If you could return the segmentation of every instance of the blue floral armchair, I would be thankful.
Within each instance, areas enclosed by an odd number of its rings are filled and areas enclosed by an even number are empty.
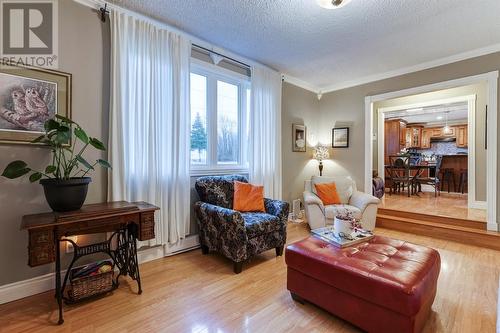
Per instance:
[[[233,210],[234,181],[247,182],[245,177],[237,175],[229,176],[213,176],[201,177],[197,179],[195,186],[201,201],[195,203],[195,209],[200,231],[200,241],[203,254],[207,254],[211,251],[217,251],[233,261],[235,274],[241,273],[243,262],[256,254],[275,248],[277,256],[282,256],[286,238],[286,230],[289,207],[288,203],[276,200],[265,199],[265,205],[266,213],[259,212],[253,213],[242,213]]]

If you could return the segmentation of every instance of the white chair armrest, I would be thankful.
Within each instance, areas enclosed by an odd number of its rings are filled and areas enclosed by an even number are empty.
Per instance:
[[[377,205],[381,202],[380,201],[379,199],[369,194],[364,193],[359,191],[355,191],[349,200],[349,204],[356,207],[361,210],[362,214],[364,212],[368,205],[373,204]]]
[[[325,210],[323,203],[319,197],[313,193],[308,191],[304,191],[303,194],[304,201],[304,205],[307,221],[311,229],[312,230],[323,227],[325,227],[326,223]]]
[[[323,209],[324,206],[323,203],[319,197],[312,192],[306,191],[304,191],[303,194],[304,201],[304,205],[317,205],[321,207]]]

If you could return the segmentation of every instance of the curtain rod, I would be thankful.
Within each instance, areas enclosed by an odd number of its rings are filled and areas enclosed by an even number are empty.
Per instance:
[[[251,66],[243,62],[233,58],[217,52],[210,49],[202,46],[193,42],[192,41],[192,46],[205,51],[211,53],[218,55],[232,62],[240,65],[247,69],[251,70]],[[112,8],[108,8],[108,4],[105,0],[99,4],[98,11],[101,21],[105,22],[106,18],[109,14],[111,9],[119,8],[123,11],[130,12],[130,11],[117,6],[112,4],[109,6]],[[175,28],[169,26],[162,22],[157,21],[146,16],[133,12],[135,15],[147,20],[152,21],[163,26],[168,27],[168,29],[184,35],[187,34]],[[94,1],[99,3],[100,0],[86,0],[88,1]],[[191,39],[193,39],[193,36],[187,35]],[[85,0],[74,0],[80,2]]]
[[[192,46],[196,48],[201,49],[210,53],[212,53],[220,56],[231,61],[240,65],[248,69],[251,69],[251,66],[247,64],[225,55],[209,49],[207,48],[194,43],[192,43]]]

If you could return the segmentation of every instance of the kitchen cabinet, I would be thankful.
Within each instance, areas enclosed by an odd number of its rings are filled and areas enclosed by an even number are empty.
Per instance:
[[[468,129],[467,125],[460,125],[462,126],[458,126],[454,127],[454,128],[456,135],[456,143],[457,147],[464,148],[468,147]]]
[[[405,131],[405,143],[404,147],[406,148],[410,148],[411,146],[412,137],[411,128],[409,127],[407,127]]]
[[[447,132],[444,131],[444,127],[436,127],[434,128],[429,128],[427,129],[431,130],[431,137],[440,137],[438,138],[445,137],[455,137],[456,135],[456,131],[455,127],[449,127],[449,131]]]
[[[389,120],[384,122],[384,155],[385,163],[388,164],[389,162],[389,156],[398,154],[405,146],[406,138],[405,140],[406,126],[406,122],[399,119]]]
[[[423,126],[407,126],[406,131],[406,148],[420,148],[422,143],[422,132]]]
[[[464,154],[460,154],[458,155],[444,155],[442,161],[441,170],[447,169],[451,169],[453,173],[452,172],[454,179],[455,187],[456,188],[451,188],[451,191],[458,191],[458,187],[460,178],[460,174],[461,170],[468,170],[468,155]],[[453,187],[453,180],[451,183],[452,187]],[[467,190],[463,191],[467,193]]]
[[[457,147],[464,148],[468,148],[468,127],[467,123],[462,125],[457,125],[449,128],[449,131],[447,132],[444,131],[444,127],[424,128],[422,135],[422,148],[430,148],[430,144],[431,138],[456,138],[456,143]],[[429,139],[423,138],[429,135]],[[423,132],[426,131],[426,134]]]
[[[442,136],[445,137],[456,137],[456,128],[454,127],[448,127],[448,131],[447,132],[443,129],[445,129],[443,126],[442,131]]]
[[[441,137],[442,133],[442,128],[440,127],[438,128],[431,128],[430,130],[432,131],[431,136],[432,137]]]
[[[405,122],[401,120],[399,121],[400,127],[399,133],[400,141],[400,146],[405,147],[406,139],[406,122]]]
[[[431,139],[433,131],[433,130],[428,128],[424,128],[423,130],[422,128],[422,133],[421,148],[423,149],[427,149],[431,148]]]

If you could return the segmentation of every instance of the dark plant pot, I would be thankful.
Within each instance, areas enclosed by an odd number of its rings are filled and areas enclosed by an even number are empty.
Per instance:
[[[53,211],[58,212],[66,212],[80,209],[85,201],[88,189],[88,185],[91,181],[91,177],[86,177],[82,178],[71,178],[67,180],[59,179],[44,179],[40,180],[40,184],[43,186],[46,199]]]

